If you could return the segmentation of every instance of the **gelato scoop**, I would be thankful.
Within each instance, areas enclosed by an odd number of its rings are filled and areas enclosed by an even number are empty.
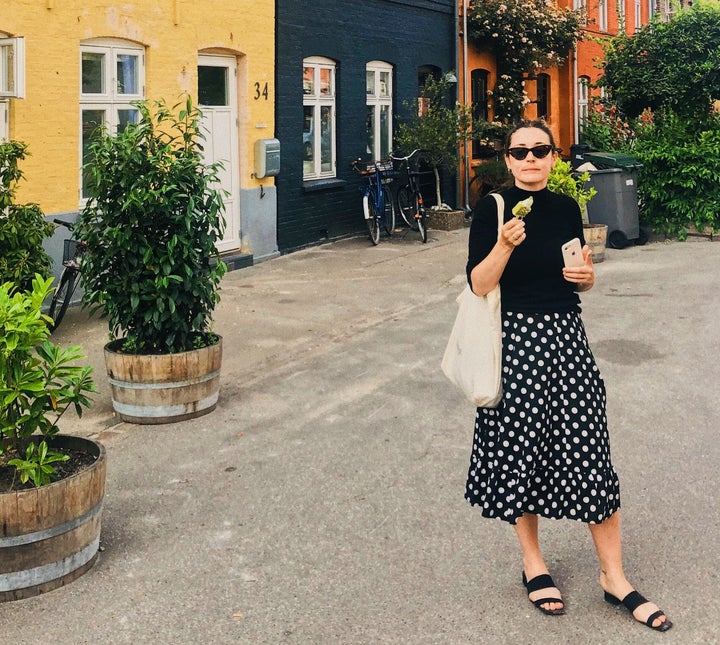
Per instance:
[[[530,213],[532,207],[533,201],[533,197],[531,196],[517,203],[512,209],[512,213],[516,218],[522,219]]]

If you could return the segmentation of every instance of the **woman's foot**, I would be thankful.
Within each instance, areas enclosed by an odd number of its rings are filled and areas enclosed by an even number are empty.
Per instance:
[[[601,587],[605,593],[605,600],[614,605],[624,605],[636,620],[657,631],[666,631],[672,627],[672,623],[662,611],[654,604],[635,591],[627,580],[611,582],[606,577],[601,575]]]
[[[540,574],[528,580],[523,570],[522,579],[523,583],[527,590],[529,600],[543,613],[547,615],[564,615],[565,611],[564,602],[561,597],[561,593],[548,573]]]

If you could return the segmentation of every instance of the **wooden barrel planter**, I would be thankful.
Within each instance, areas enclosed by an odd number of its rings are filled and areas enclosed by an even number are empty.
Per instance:
[[[123,421],[139,424],[160,424],[180,421],[201,416],[215,410],[219,395],[222,354],[222,337],[215,345],[176,354],[138,355],[114,352],[106,344],[104,353],[107,372],[112,392],[113,408]]]
[[[106,460],[105,451],[101,444],[79,437],[58,435],[47,442],[53,447],[85,452],[95,457],[95,461],[85,469],[70,477],[39,488],[0,493],[0,602],[27,598],[58,588],[76,579],[92,567],[97,558],[100,536],[106,472]]]
[[[586,242],[592,251],[592,258],[594,263],[599,263],[604,261],[607,241],[608,226],[603,224],[583,224],[583,232]]]

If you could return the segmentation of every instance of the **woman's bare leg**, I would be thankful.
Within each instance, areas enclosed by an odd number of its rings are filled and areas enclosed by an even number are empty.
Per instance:
[[[622,562],[621,527],[619,510],[601,524],[588,524],[595,545],[600,565],[600,586],[607,592],[621,600],[634,590],[631,584],[627,580],[624,573]],[[659,609],[654,603],[648,602],[638,607],[633,614],[636,619],[644,623],[651,614]],[[653,621],[654,628],[667,620],[664,615]]]
[[[523,568],[528,581],[539,575],[549,573],[539,547],[538,524],[538,515],[525,514],[518,519],[514,528],[520,544],[523,560]],[[548,587],[529,594],[530,601],[546,597],[561,597],[560,591],[554,587]],[[564,608],[564,602],[558,602],[546,603],[541,606],[548,610],[556,610]]]

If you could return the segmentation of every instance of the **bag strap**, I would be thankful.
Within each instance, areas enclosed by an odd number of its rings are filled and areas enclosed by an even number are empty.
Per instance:
[[[502,229],[504,222],[504,199],[502,195],[498,193],[492,193],[492,195],[495,199],[497,204],[498,214],[498,238],[500,238]]]

